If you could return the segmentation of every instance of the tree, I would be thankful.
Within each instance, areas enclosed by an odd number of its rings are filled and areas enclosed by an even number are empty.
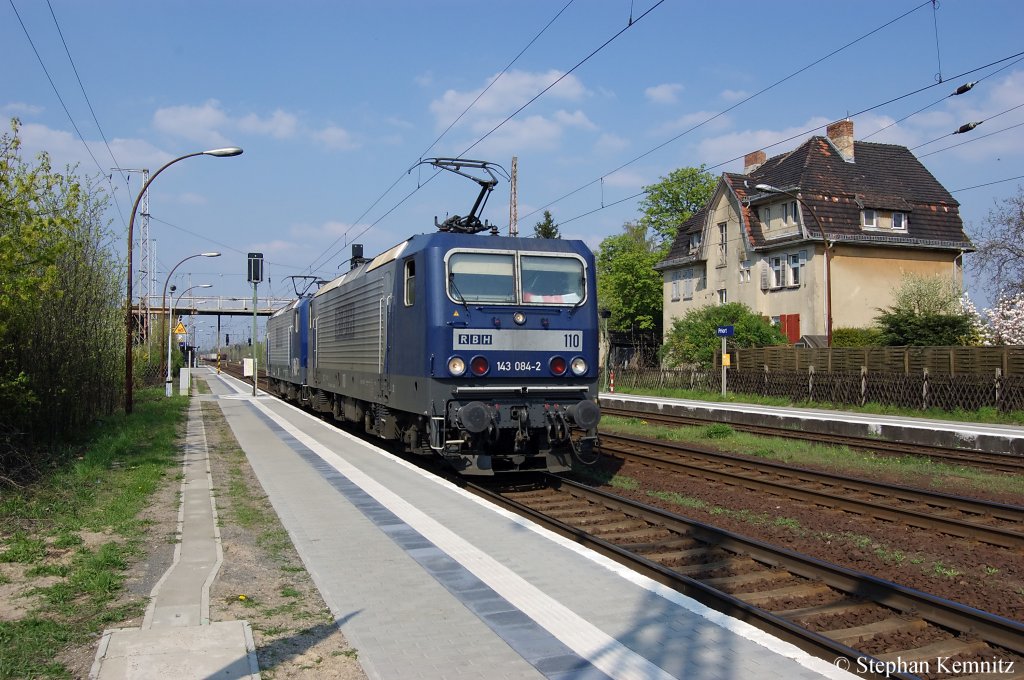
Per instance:
[[[707,366],[713,365],[716,348],[720,348],[720,341],[716,333],[717,326],[734,325],[734,336],[729,340],[729,344],[736,347],[756,347],[786,344],[787,342],[780,329],[742,303],[728,303],[723,305],[710,305],[689,310],[681,317],[675,318],[662,347],[661,355],[664,365],[671,367],[696,364]]]
[[[1024,292],[1024,187],[1018,186],[1017,193],[998,204],[991,210],[972,236],[976,251],[971,257],[973,267],[985,281],[985,286],[995,297],[1010,296]]]
[[[989,323],[988,328],[992,340],[995,344],[1018,345],[1024,345],[1024,292],[1009,296],[1004,296],[999,299],[995,308],[984,310]]]
[[[657,183],[643,187],[646,194],[640,204],[642,215],[639,222],[654,234],[659,246],[668,247],[676,236],[676,231],[681,224],[708,203],[717,185],[717,178],[705,170],[702,164],[699,168],[687,167],[675,169]]]
[[[0,136],[0,361],[0,441],[13,446],[37,436],[58,439],[79,429],[117,406],[122,382],[124,326],[122,267],[109,245],[114,241],[104,222],[105,196],[94,185],[75,176],[73,168],[61,173],[54,171],[45,152],[30,165],[20,157],[19,121],[13,120],[12,133]],[[15,460],[10,450],[0,447],[0,470],[8,473],[34,458]]]
[[[894,294],[894,305],[880,311],[875,321],[881,332],[881,344],[892,346],[931,346],[976,345],[981,343],[984,337],[981,319],[959,287],[952,279],[941,275],[927,276],[915,274],[905,274]]]
[[[611,330],[628,331],[632,330],[657,331],[660,335],[663,284],[661,274],[653,268],[662,258],[662,252],[648,236],[646,228],[636,223],[626,223],[623,228],[623,233],[605,238],[599,245],[596,256],[599,305],[610,310],[609,326]]]
[[[534,226],[534,238],[541,238],[560,239],[561,237],[558,226],[554,221],[550,211],[544,210],[543,215],[543,219]]]

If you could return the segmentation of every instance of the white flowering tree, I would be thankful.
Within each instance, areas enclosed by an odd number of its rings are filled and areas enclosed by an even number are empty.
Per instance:
[[[1019,345],[1024,345],[1024,292],[1013,295],[1007,295],[1000,298],[994,308],[984,310],[988,320],[989,336],[994,344]]]

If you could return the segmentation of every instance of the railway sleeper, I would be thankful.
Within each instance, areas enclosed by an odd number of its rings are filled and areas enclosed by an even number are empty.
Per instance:
[[[822,631],[823,635],[849,646],[860,642],[864,642],[879,635],[894,633],[917,631],[923,630],[929,627],[928,623],[922,619],[908,619],[895,616],[883,620],[868,624],[842,629]]]
[[[754,591],[742,593],[733,593],[733,596],[755,606],[761,607],[776,600],[789,599],[807,599],[820,596],[832,592],[832,588],[820,582],[791,585],[767,591]]]
[[[981,640],[962,640],[958,638],[945,639],[917,648],[873,655],[883,662],[902,662],[906,664],[934,661],[937,657],[952,657],[960,655],[969,656],[980,654],[991,653],[992,649],[987,643]]]

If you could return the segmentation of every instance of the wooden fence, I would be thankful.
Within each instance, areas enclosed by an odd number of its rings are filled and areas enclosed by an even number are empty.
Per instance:
[[[798,403],[805,401],[824,402],[840,405],[863,405],[870,402],[916,409],[939,408],[950,411],[961,409],[971,411],[990,406],[1003,412],[1024,411],[1024,346],[1004,347],[904,347],[810,349],[806,348],[778,347],[739,350],[732,353],[732,366],[728,369],[727,388],[728,392],[784,397]],[[614,372],[615,390],[627,392],[634,389],[677,388],[719,392],[721,388],[720,357],[716,357],[716,368],[672,369],[619,369]]]

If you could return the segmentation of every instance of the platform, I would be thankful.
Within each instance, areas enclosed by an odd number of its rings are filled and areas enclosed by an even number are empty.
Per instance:
[[[849,674],[755,628],[713,610],[488,503],[326,423],[267,395],[251,396],[251,387],[228,377],[200,371],[196,375],[207,380],[229,424],[307,568],[369,677],[389,680],[463,678],[631,679],[636,678],[850,678]]]

